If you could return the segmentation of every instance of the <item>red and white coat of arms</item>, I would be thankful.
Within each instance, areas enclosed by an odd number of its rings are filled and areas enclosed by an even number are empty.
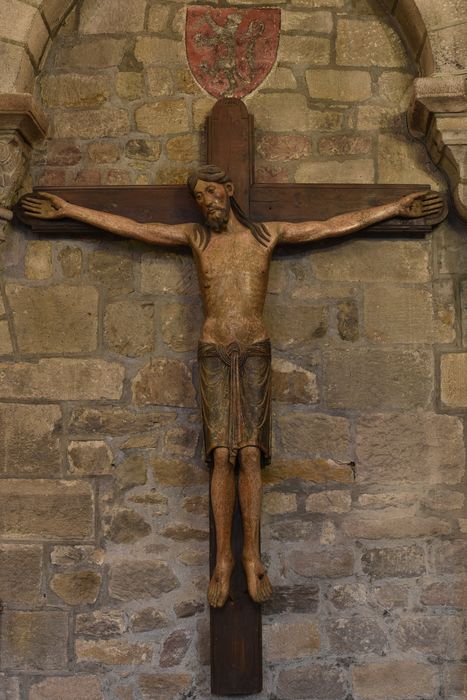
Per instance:
[[[271,8],[249,9],[227,8],[218,9],[210,7],[192,6],[187,8],[186,29],[186,47],[189,66],[197,82],[210,94],[215,97],[233,97],[240,98],[248,94],[261,84],[269,73],[276,59],[280,32],[280,10]]]

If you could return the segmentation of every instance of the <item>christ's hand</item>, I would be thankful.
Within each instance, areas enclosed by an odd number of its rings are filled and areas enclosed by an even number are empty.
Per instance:
[[[441,212],[444,207],[444,201],[441,195],[435,192],[427,191],[429,192],[420,192],[408,195],[402,198],[399,202],[399,208],[398,215],[407,218],[430,217],[435,216]]]
[[[38,196],[28,195],[23,198],[21,202],[21,206],[26,214],[33,217],[43,219],[59,219],[67,216],[67,202],[58,196],[44,192],[40,192]]]

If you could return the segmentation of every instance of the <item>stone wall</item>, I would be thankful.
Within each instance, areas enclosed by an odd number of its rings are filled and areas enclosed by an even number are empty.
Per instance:
[[[201,320],[194,268],[188,254],[167,252],[106,236],[35,239],[24,227],[11,227],[2,249],[4,269],[0,305],[0,538],[1,657],[0,692],[8,700],[135,700],[209,696],[207,581],[207,474],[202,460],[195,360],[196,340]],[[426,239],[370,239],[365,236],[309,248],[279,251],[274,262],[266,312],[274,347],[274,461],[264,473],[263,544],[276,594],[264,610],[265,689],[260,698],[336,700],[460,699],[465,689],[461,609],[465,603],[464,415],[467,409],[467,247],[464,228],[453,218]],[[37,81],[36,94],[51,123],[48,139],[34,154],[32,181],[43,186],[183,182],[190,167],[204,158],[204,119],[214,103],[190,77],[183,49],[184,2],[135,0],[129,3],[86,0],[76,5],[55,38]],[[268,3],[282,9],[282,32],[277,64],[263,85],[245,100],[256,121],[257,181],[425,183],[444,191],[446,181],[407,130],[408,89],[417,72],[382,4],[368,0],[294,0]]]

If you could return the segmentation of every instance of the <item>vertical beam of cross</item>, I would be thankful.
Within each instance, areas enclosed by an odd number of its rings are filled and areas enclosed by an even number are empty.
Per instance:
[[[262,692],[262,655],[261,610],[260,605],[253,602],[249,596],[241,559],[243,543],[243,532],[238,497],[235,506],[232,535],[232,546],[235,562],[235,566],[231,581],[231,595],[222,609],[211,608],[211,690],[214,695],[246,695]],[[219,166],[227,172],[235,184],[235,196],[245,213],[249,213],[250,188],[253,181],[253,121],[244,104],[240,100],[224,99],[216,102],[208,121],[208,162]],[[215,528],[211,512],[210,525],[210,561],[211,575],[215,565]]]

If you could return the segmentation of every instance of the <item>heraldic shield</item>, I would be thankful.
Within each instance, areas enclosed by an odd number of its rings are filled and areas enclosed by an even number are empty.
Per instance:
[[[191,6],[187,8],[186,23],[186,44],[187,56],[191,71],[199,84],[210,94],[215,97],[243,97],[251,92],[262,83],[275,63],[279,41],[280,29],[280,10],[271,8],[249,9],[227,8],[217,9],[211,7]]]

